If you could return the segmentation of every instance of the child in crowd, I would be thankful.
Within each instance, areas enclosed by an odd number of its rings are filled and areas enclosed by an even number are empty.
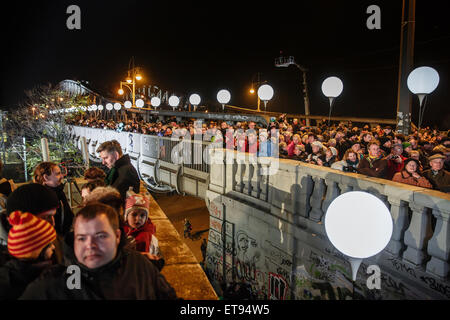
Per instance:
[[[142,252],[150,252],[150,248],[152,240],[152,236],[156,233],[156,228],[148,216],[149,212],[149,198],[147,195],[137,194],[130,189],[127,193],[125,208],[124,219],[125,224],[124,227],[124,231],[128,237],[134,238],[136,245],[136,250]]]

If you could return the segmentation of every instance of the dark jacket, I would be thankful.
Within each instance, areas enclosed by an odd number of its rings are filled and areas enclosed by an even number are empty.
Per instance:
[[[55,223],[55,229],[58,235],[64,236],[70,231],[72,224],[74,215],[71,208],[64,191],[64,185],[62,184],[57,187],[52,187],[46,186],[48,189],[54,191],[60,201],[60,205],[54,217]]]
[[[380,157],[374,160],[370,160],[369,156],[366,156],[361,160],[360,161],[357,169],[358,173],[367,175],[372,177],[385,178],[386,176],[387,164],[387,160],[384,159]]]
[[[50,268],[37,279],[29,285],[20,299],[25,300],[155,300],[168,300],[177,298],[175,291],[148,258],[135,251],[124,248],[125,242],[123,236],[118,248],[116,257],[106,265],[95,269],[90,269],[77,262],[73,249],[73,233],[69,233],[65,239],[64,251],[65,259],[64,265],[60,265]],[[69,289],[66,282],[72,283],[66,270],[69,265],[75,265],[79,267],[81,272],[81,289]]]
[[[450,173],[447,171],[443,169],[435,173],[434,171],[430,169],[423,172],[423,176],[432,184],[433,188],[433,189],[448,193],[450,192]]]
[[[0,300],[15,300],[19,298],[29,284],[39,276],[44,269],[50,265],[50,263],[41,262],[41,263],[23,261],[13,257],[0,267]]]
[[[123,199],[127,198],[126,197],[126,193],[131,185],[135,193],[139,193],[140,187],[140,180],[137,171],[131,163],[129,155],[124,155],[116,161],[113,170],[114,170],[110,185],[115,188],[119,191]]]

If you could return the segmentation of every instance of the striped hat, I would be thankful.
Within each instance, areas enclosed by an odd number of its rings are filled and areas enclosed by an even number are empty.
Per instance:
[[[14,211],[9,216],[8,220],[12,227],[9,232],[7,245],[9,253],[13,256],[20,259],[37,259],[44,248],[56,239],[56,234],[55,230],[51,224],[29,213],[23,213],[20,211]]]

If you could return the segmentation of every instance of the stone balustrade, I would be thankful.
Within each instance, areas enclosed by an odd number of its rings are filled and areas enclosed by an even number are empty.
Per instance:
[[[286,159],[258,158],[251,154],[222,149],[210,150],[210,181],[206,197],[211,216],[210,240],[208,246],[209,267],[210,276],[218,282],[243,281],[248,282],[259,296],[302,299],[315,290],[323,297],[323,291],[300,285],[308,281],[320,287],[317,283],[329,283],[329,295],[337,296],[338,281],[329,281],[325,278],[305,271],[306,265],[314,269],[327,264],[335,266],[337,272],[323,271],[330,277],[335,276],[340,269],[345,275],[350,269],[345,257],[335,250],[325,234],[324,217],[329,204],[341,194],[350,191],[366,191],[380,198],[391,211],[394,228],[390,242],[381,253],[364,261],[379,265],[382,272],[384,288],[380,291],[380,297],[387,299],[394,298],[450,298],[449,271],[450,239],[449,235],[450,195],[436,191],[380,179]],[[283,296],[271,286],[273,280],[287,290]],[[360,272],[358,276],[361,284],[368,277]],[[364,204],[355,204],[355,210],[364,210]],[[374,293],[360,289],[366,298]],[[310,252],[310,259],[305,259],[305,252]],[[276,258],[270,257],[272,251],[276,251]],[[222,264],[222,270],[217,268],[217,263]],[[232,238],[224,242],[227,234]]]

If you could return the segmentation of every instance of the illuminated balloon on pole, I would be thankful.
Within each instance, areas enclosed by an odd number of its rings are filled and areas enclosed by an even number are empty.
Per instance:
[[[217,98],[218,102],[222,104],[223,109],[224,111],[225,104],[226,104],[230,101],[231,97],[230,91],[223,89],[217,93]]]
[[[421,128],[425,106],[423,103],[425,97],[436,89],[439,83],[440,78],[438,72],[434,69],[430,67],[425,66],[423,67],[419,67],[413,70],[409,75],[407,79],[407,85],[410,91],[418,96],[420,104],[419,108],[419,112],[418,127]]]
[[[332,107],[334,100],[337,97],[342,93],[343,89],[343,84],[341,80],[339,78],[332,76],[333,77],[329,77],[323,81],[322,86],[321,88],[324,95],[329,98],[330,103],[329,114],[328,124],[330,124],[330,122]]]

